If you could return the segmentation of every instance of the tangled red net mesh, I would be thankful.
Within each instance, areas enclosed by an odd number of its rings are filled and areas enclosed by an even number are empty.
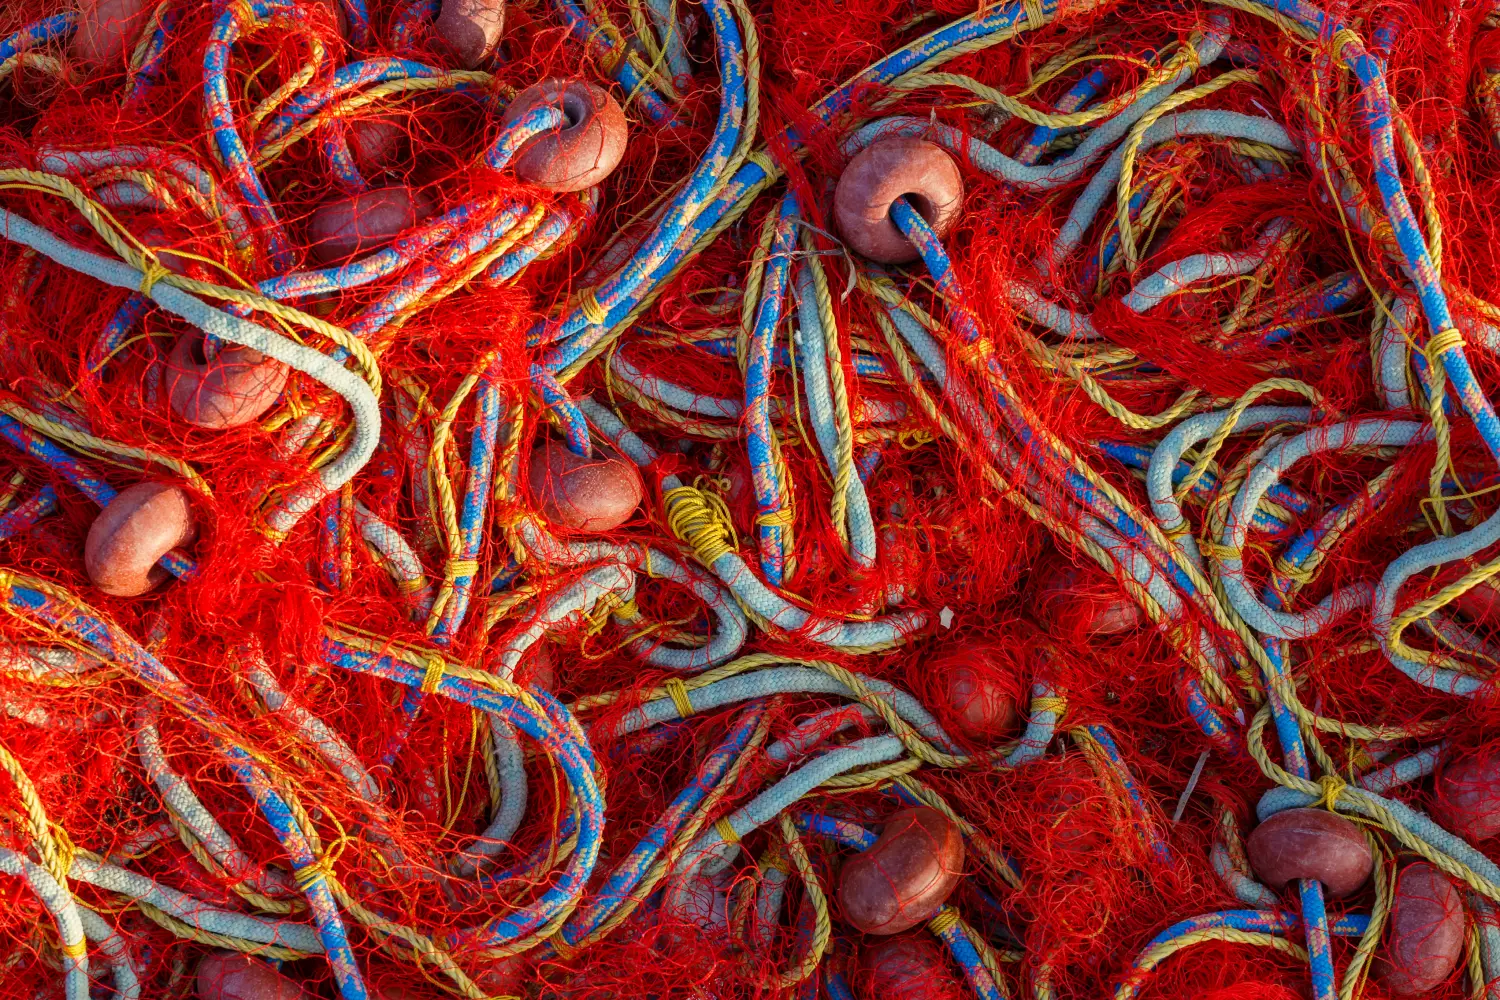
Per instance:
[[[1488,4],[889,3],[179,2],[103,1],[0,9],[0,766],[0,997],[402,998],[473,997],[1245,998],[1479,995],[1492,988],[1500,799],[1495,700],[1495,424],[1500,22]],[[907,261],[864,259],[834,195],[852,160],[897,135],[931,144],[963,182],[957,216],[929,238],[894,203],[931,208],[929,176],[870,196],[879,225],[903,225]],[[532,118],[511,117],[548,80],[582,81],[572,104],[543,87]]]

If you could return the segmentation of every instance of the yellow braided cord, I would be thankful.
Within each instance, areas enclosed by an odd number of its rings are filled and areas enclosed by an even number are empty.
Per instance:
[[[1375,951],[1379,945],[1388,916],[1394,884],[1394,872],[1387,862],[1381,841],[1366,827],[1363,832],[1377,861],[1373,875],[1375,897],[1366,931],[1361,935],[1355,954],[1346,970],[1340,986],[1339,1000],[1356,1000],[1363,989]]]
[[[137,910],[153,922],[178,938],[191,941],[211,947],[282,961],[294,961],[308,957],[309,954],[279,945],[269,945],[202,930],[184,922],[172,916],[144,901],[137,901],[134,905]]]
[[[1083,110],[1072,112],[1049,112],[1038,110],[1013,97],[963,75],[948,73],[913,73],[901,77],[893,89],[916,90],[939,86],[958,87],[1026,122],[1045,128],[1062,129],[1091,124],[1113,116],[1177,74],[1181,69],[1197,65],[1197,52],[1193,45],[1180,46],[1170,60],[1150,72],[1137,86]]]
[[[290,147],[318,131],[335,119],[356,117],[356,113],[389,97],[414,96],[421,93],[448,90],[466,84],[481,90],[495,91],[494,77],[487,72],[450,70],[430,77],[411,77],[387,81],[370,87],[336,103],[331,103],[309,118],[301,122],[285,135],[259,148],[254,162],[257,169],[262,169],[284,154]]]
[[[1446,375],[1441,358],[1446,352],[1463,349],[1464,341],[1460,331],[1450,327],[1431,337],[1424,350],[1428,363],[1428,376],[1430,387],[1427,392],[1429,417],[1433,427],[1436,446],[1436,452],[1428,483],[1430,503],[1438,522],[1438,534],[1451,537],[1453,531],[1442,489],[1444,478],[1451,472],[1451,430],[1444,404],[1446,396]]]
[[[1173,491],[1180,504],[1201,479],[1226,441],[1234,432],[1234,428],[1240,417],[1254,402],[1270,392],[1281,391],[1295,393],[1303,396],[1315,407],[1323,404],[1322,395],[1317,389],[1299,380],[1284,378],[1274,378],[1264,380],[1249,388],[1228,410],[1222,423],[1199,449],[1199,456],[1182,481]]]
[[[739,843],[741,838],[726,816],[722,816],[715,820],[713,826],[725,844],[733,845]]]
[[[40,52],[27,50],[18,53],[0,64],[0,81],[11,75],[19,68],[24,66],[61,80],[69,80],[69,74],[64,63],[53,56]]]
[[[1285,34],[1292,37],[1310,41],[1316,39],[1316,33],[1298,22],[1275,10],[1250,0],[1209,0],[1211,2],[1263,18],[1272,22]]]
[[[596,296],[594,287],[582,289],[578,297],[578,306],[592,325],[598,326],[608,322],[608,313],[599,302]]]
[[[1484,1000],[1488,995],[1488,983],[1484,968],[1481,932],[1479,928],[1471,922],[1465,935],[1466,971],[1469,978],[1471,996],[1476,1000]]]
[[[663,688],[672,701],[681,719],[686,719],[694,714],[694,709],[690,700],[687,688],[681,678],[673,676],[667,679],[663,684]]]
[[[1408,645],[1404,640],[1402,633],[1415,622],[1426,618],[1468,591],[1500,574],[1500,557],[1477,567],[1432,595],[1411,605],[1403,612],[1393,618],[1387,634],[1387,642],[1393,651],[1408,658],[1427,662],[1434,667],[1441,667],[1469,674],[1476,673],[1474,666],[1449,656],[1433,654]]]
[[[436,690],[446,673],[446,665],[440,656],[432,656],[427,661],[420,689],[423,694],[430,694]]]
[[[336,881],[329,881],[329,887],[342,909],[351,915],[378,940],[383,949],[397,956],[420,966],[425,963],[433,965],[449,979],[459,994],[472,1000],[484,1000],[487,996],[454,961],[447,951],[419,932],[404,925],[395,923],[370,910],[353,897]],[[571,914],[573,906],[565,907],[564,920]],[[554,920],[547,927],[560,926],[560,921]]]
[[[668,526],[673,535],[690,546],[698,560],[706,567],[711,568],[718,559],[738,550],[738,543],[731,515],[724,500],[715,494],[688,485],[666,491],[663,497]]]
[[[862,770],[844,773],[827,778],[817,786],[819,789],[844,792],[873,790],[881,787],[893,779],[905,776],[922,768],[924,762],[914,757],[908,757]]]
[[[934,935],[940,936],[958,924],[960,920],[959,914],[950,906],[944,905],[937,914],[928,923],[928,927]]]
[[[378,398],[382,390],[378,365],[368,345],[342,328],[244,288],[229,288],[169,272],[153,284],[167,284],[192,294],[234,303],[272,317],[282,323],[300,327],[327,339],[350,353],[359,371]],[[147,254],[139,242],[108,210],[89,197],[68,178],[32,170],[13,168],[0,170],[0,188],[25,188],[60,197],[72,204],[89,225],[121,260],[144,272],[147,268]]]
[[[10,777],[16,788],[27,818],[27,825],[38,860],[63,890],[67,892],[69,871],[60,853],[58,844],[53,835],[54,826],[50,821],[34,785],[20,763],[4,744],[0,742],[0,765]]]
[[[781,975],[780,983],[783,988],[789,988],[806,980],[814,974],[828,945],[831,933],[831,925],[826,894],[791,818],[784,811],[779,817],[780,829],[786,849],[803,883],[806,898],[814,913],[814,924],[807,951],[798,964]]]

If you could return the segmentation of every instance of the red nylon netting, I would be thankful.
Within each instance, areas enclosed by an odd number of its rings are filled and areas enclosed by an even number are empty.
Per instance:
[[[917,363],[836,234],[830,199],[859,123],[907,114],[1019,156],[1034,127],[947,79],[900,89],[861,85],[831,127],[807,109],[858,70],[972,8],[958,3],[748,3],[758,35],[758,141],[804,203],[806,245],[826,269],[857,464],[880,548],[873,566],[853,556],[787,320],[769,387],[792,543],[780,591],[794,607],[856,622],[908,607],[931,619],[896,648],[830,650],[813,630],[751,624],[746,653],[776,664],[816,660],[910,693],[967,754],[1012,743],[1031,715],[1063,715],[1023,768],[928,760],[813,789],[786,813],[804,825],[795,851],[775,820],[743,833],[726,872],[635,892],[631,916],[586,949],[537,941],[518,957],[486,949],[474,929],[545,897],[577,846],[556,748],[525,739],[526,817],[478,883],[453,867],[488,827],[502,793],[487,718],[432,694],[391,762],[405,688],[331,664],[321,644],[332,626],[386,651],[417,650],[552,693],[586,723],[607,818],[585,901],[657,822],[747,710],[738,702],[619,736],[642,704],[686,696],[677,673],[643,663],[641,647],[689,648],[720,626],[700,596],[637,565],[637,587],[545,622],[540,610],[587,582],[585,566],[509,566],[536,500],[526,486],[533,447],[560,434],[531,380],[548,347],[527,340],[616,269],[709,143],[720,101],[707,10],[678,3],[690,66],[671,127],[656,123],[617,85],[631,128],[623,162],[594,195],[552,193],[479,163],[499,120],[470,93],[433,91],[346,112],[370,186],[420,192],[434,217],[464,204],[565,210],[581,221],[518,274],[492,281],[427,250],[434,292],[365,339],[381,377],[382,439],[357,479],[273,543],[263,502],[303,483],[348,443],[348,409],[300,374],[262,417],[228,431],[190,426],[170,406],[168,355],[192,327],[152,308],[99,357],[100,337],[130,295],[0,244],[0,400],[115,488],[195,476],[193,576],[132,599],[101,594],[81,556],[99,508],[38,454],[0,445],[0,516],[51,487],[57,510],[0,541],[8,589],[35,578],[99,612],[179,676],[202,703],[192,708],[111,661],[75,670],[86,648],[18,613],[0,618],[0,743],[15,760],[1,784],[0,846],[49,868],[106,861],[219,910],[308,923],[289,855],[221,751],[234,745],[264,769],[337,877],[353,949],[374,996],[771,997],[945,998],[972,995],[959,963],[920,925],[895,960],[857,930],[837,886],[854,849],[815,824],[839,819],[875,830],[919,787],[970,823],[966,862],[948,901],[994,956],[1005,996],[1095,998],[1130,984],[1143,997],[1273,1000],[1310,994],[1307,961],[1259,942],[1203,940],[1143,971],[1132,966],[1159,932],[1197,914],[1244,909],[1209,860],[1217,847],[1237,856],[1269,780],[1246,751],[1245,729],[1267,698],[1244,632],[1204,601],[1173,609],[1160,596],[1186,571],[1155,564],[1146,583],[1099,568],[1100,518],[1077,501],[1081,471],[1150,519],[1142,463],[1180,416],[1221,408],[1273,378],[1263,404],[1312,403],[1314,425],[1431,419],[1403,360],[1399,405],[1378,379],[1381,337],[1407,284],[1380,206],[1359,97],[1313,44],[1228,8],[1101,4],[940,67],[1049,111],[1089,69],[1108,67],[1102,95],[1129,94],[1223,13],[1234,41],[1192,84],[1237,68],[1259,71],[1198,103],[1283,124],[1296,150],[1178,135],[1135,158],[1134,261],[1119,251],[1114,186],[1074,253],[1058,257],[1055,240],[1091,173],[1048,191],[1026,191],[959,155],[966,191],[960,220],[943,239],[963,300],[944,302],[916,264],[898,296],[937,316],[950,393]],[[695,568],[693,544],[669,522],[663,476],[722,498],[736,549],[753,569],[761,524],[744,432],[743,297],[779,187],[693,255],[616,339],[569,372],[568,392],[607,403],[661,455],[645,468],[646,502],[615,529],[568,539],[640,543]],[[1393,100],[1426,169],[1420,180],[1403,145],[1401,168],[1430,244],[1441,221],[1441,271],[1481,389],[1495,388],[1497,139],[1493,84],[1500,34],[1480,4],[1344,4],[1336,13],[1369,39],[1398,24],[1382,57]],[[94,202],[169,173],[169,153],[204,165],[224,199],[242,200],[204,128],[203,68],[213,23],[230,4],[167,4],[181,15],[147,97],[122,107],[125,58],[91,67],[64,43],[38,47],[0,78],[0,204],[80,247],[115,253],[75,205],[18,172],[56,173],[56,150],[156,148],[141,165],[72,176]],[[1379,574],[1413,545],[1478,524],[1497,509],[1488,448],[1450,394],[1446,504],[1430,498],[1439,442],[1311,457],[1286,473],[1244,548],[1245,573],[1257,593],[1277,571],[1299,610]],[[1495,753],[1494,611],[1482,586],[1455,603],[1481,693],[1461,702],[1397,671],[1380,649],[1368,604],[1295,644],[1287,673],[1335,771],[1347,778],[1448,739],[1439,773],[1395,794],[1441,817],[1495,799],[1490,773],[1459,766]],[[279,962],[286,996],[338,996],[327,961],[214,934],[75,876],[67,890],[118,933],[146,997],[230,998],[237,965],[195,980],[203,956],[239,948]],[[374,40],[356,52],[325,10],[250,32],[229,58],[233,115],[252,134],[255,108],[311,60],[319,83],[341,62],[394,56],[452,69],[456,55],[430,27],[393,42],[397,3],[370,2]],[[264,223],[242,240],[200,194],[172,180],[150,205],[113,204],[108,220],[195,281],[239,289],[280,274]],[[768,696],[751,751],[693,822],[704,832],[827,748],[882,738],[888,722],[831,694]],[[417,608],[455,566],[481,371],[505,419],[474,578],[467,624],[438,645]],[[553,6],[510,7],[501,50],[472,89],[501,101],[549,76],[610,83],[611,61],[570,33]],[[0,877],[0,1000],[59,995],[64,955],[53,915],[26,881]],[[315,133],[256,165],[301,268],[317,211],[342,192]],[[1213,544],[1240,482],[1291,425],[1228,438],[1186,506],[1193,534]],[[1243,255],[1268,245],[1264,262],[1137,312],[1125,299],[1150,273],[1194,255]],[[1346,501],[1353,513],[1304,580],[1277,561],[1288,545]],[[405,586],[358,526],[365,511],[409,540],[426,587]],[[395,279],[323,295],[302,308],[338,328],[357,323]],[[1089,319],[1100,338],[1060,337],[1017,304],[1020,284]],[[179,777],[240,852],[221,854],[163,790],[161,766]],[[1406,582],[1397,610],[1439,593],[1496,554],[1488,548]],[[337,735],[370,784],[351,783],[297,713]],[[1208,739],[1186,708],[1200,682],[1233,735]],[[0,37],[64,8],[63,4],[0,9]],[[622,364],[702,405],[676,408],[631,384]],[[596,6],[629,38],[652,16],[636,4]],[[1347,299],[1308,316],[1309,287],[1343,276]],[[1367,232],[1348,224],[1330,178],[1348,178],[1352,205],[1374,212]],[[97,995],[122,985],[97,943],[87,951]],[[1409,845],[1383,834],[1379,878],[1411,862]],[[980,424],[1024,423],[997,460]],[[1371,912],[1369,887],[1329,905],[1333,917]],[[1466,957],[1428,995],[1468,993]],[[1404,640],[1429,659],[1442,643],[1412,622]],[[964,345],[950,317],[962,305],[984,336]],[[1347,972],[1359,937],[1336,938],[1333,962]],[[381,127],[395,144],[384,166],[366,145]],[[304,325],[296,335],[327,355],[335,340]],[[1051,139],[1054,162],[1082,139],[1066,129]],[[1419,348],[1431,334],[1417,318],[1404,336]],[[1271,760],[1284,751],[1272,726],[1262,738]],[[812,950],[819,971],[790,985]],[[959,392],[984,403],[955,416]],[[1364,995],[1391,992],[1377,971]],[[1204,647],[1238,653],[1205,665]]]

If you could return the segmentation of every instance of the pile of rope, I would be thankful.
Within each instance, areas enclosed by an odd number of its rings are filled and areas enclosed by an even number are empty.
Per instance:
[[[0,10],[0,929],[0,998],[267,1000],[466,997],[929,998],[1500,996],[1500,579],[1500,95],[1500,5],[1454,3],[1060,0],[646,0],[47,0]]]

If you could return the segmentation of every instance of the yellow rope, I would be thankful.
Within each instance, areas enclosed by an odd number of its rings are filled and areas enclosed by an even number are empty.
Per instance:
[[[1212,942],[1268,947],[1284,953],[1305,964],[1308,960],[1306,950],[1284,938],[1271,934],[1243,931],[1226,927],[1213,927],[1187,933],[1149,949],[1139,957],[1129,977],[1118,987],[1114,1000],[1129,1000],[1137,994],[1145,977],[1166,960],[1179,952],[1201,943]]]
[[[430,694],[436,690],[446,673],[446,665],[440,656],[431,656],[427,661],[420,689],[424,695]]]
[[[0,742],[0,765],[10,777],[16,788],[27,818],[27,824],[34,848],[41,864],[65,892],[68,888],[68,879],[70,864],[66,865],[53,831],[57,829],[49,820],[44,806],[34,785],[20,763],[4,744]]]
[[[673,535],[690,546],[698,560],[706,567],[711,568],[718,559],[738,550],[738,543],[731,515],[724,500],[716,494],[689,486],[681,486],[664,492],[663,500],[669,529]]]
[[[847,550],[850,543],[847,524],[848,490],[854,474],[853,450],[854,440],[850,403],[843,367],[843,352],[829,284],[810,231],[804,230],[803,244],[807,254],[804,264],[809,268],[824,343],[825,359],[830,390],[832,414],[836,433],[836,450],[832,460],[834,466],[833,485],[829,508],[830,521]]]
[[[1492,901],[1500,902],[1500,887],[1450,856],[1438,850],[1410,831],[1374,796],[1359,795],[1360,815],[1368,818],[1409,850],[1421,856],[1451,876],[1461,880],[1472,889]],[[1326,798],[1328,790],[1325,785],[1291,774],[1273,761],[1264,745],[1263,739],[1271,712],[1269,704],[1261,707],[1253,719],[1248,734],[1248,743],[1251,754],[1266,776],[1279,784],[1318,799]],[[1332,799],[1335,805],[1341,797],[1358,794],[1344,784]]]
[[[779,817],[780,830],[787,851],[803,883],[806,898],[813,911],[814,923],[807,951],[798,964],[780,975],[780,985],[784,990],[808,979],[816,970],[828,945],[831,933],[831,925],[826,894],[791,818],[784,811]]]
[[[688,691],[682,679],[677,677],[670,677],[663,683],[663,687],[672,701],[678,713],[679,718],[684,719],[688,718],[694,714],[694,709],[690,699]]]

